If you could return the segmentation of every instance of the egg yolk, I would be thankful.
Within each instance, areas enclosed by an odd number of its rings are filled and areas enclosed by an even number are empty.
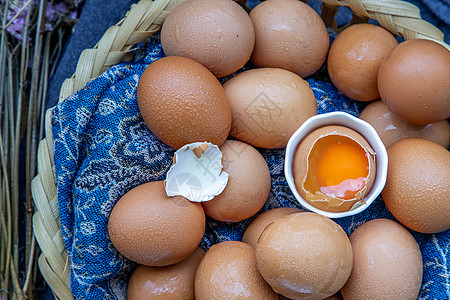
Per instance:
[[[314,184],[322,193],[342,199],[346,200],[354,198],[357,192],[364,188],[369,171],[369,162],[363,147],[353,140],[347,137],[336,135],[331,135],[318,140],[312,149],[309,160],[310,170],[314,170],[316,184]]]

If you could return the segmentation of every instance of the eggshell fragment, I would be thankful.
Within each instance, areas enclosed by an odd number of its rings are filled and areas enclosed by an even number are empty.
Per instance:
[[[321,127],[313,131],[304,138],[300,143],[295,154],[293,164],[293,174],[297,189],[300,195],[309,203],[315,207],[325,211],[336,212],[348,211],[357,206],[360,202],[364,201],[365,197],[369,192],[375,179],[376,170],[375,157],[375,153],[363,136],[357,132],[349,128],[342,126],[329,125]],[[348,144],[352,151],[358,150],[358,157],[345,155],[346,161],[340,162],[345,171],[354,171],[350,168],[361,168],[361,163],[367,163],[367,175],[357,178],[349,178],[339,183],[330,184],[322,187],[318,180],[318,171],[322,172],[331,167],[331,165],[322,165],[318,167],[323,152],[328,143],[341,144]],[[355,193],[351,197],[347,196],[347,191],[351,191]],[[334,173],[342,171],[334,170]],[[344,190],[346,194],[341,194]]]
[[[257,242],[260,236],[266,227],[276,220],[286,215],[301,212],[302,210],[296,208],[286,207],[282,207],[280,208],[276,208],[266,211],[262,213],[250,223],[243,234],[242,241],[254,247],[256,247]]]
[[[309,6],[305,3],[295,0],[269,0],[263,2],[255,7],[249,14],[255,28],[255,46],[250,60],[258,67],[270,67],[279,68],[291,71],[304,78],[316,72],[323,64],[327,56],[329,45],[329,36],[325,25],[321,17]]]
[[[378,134],[386,148],[390,147],[394,143],[399,140],[410,137],[416,137],[426,139],[439,144],[445,148],[450,147],[450,126],[447,120],[442,121],[426,125],[416,125],[402,120],[386,107],[383,101],[379,100],[369,104],[361,113],[359,117],[372,125]]]
[[[119,199],[110,214],[108,224],[108,233],[112,243],[117,250],[127,258],[142,265],[153,266],[165,266],[179,262],[189,256],[196,248],[202,239],[205,228],[205,216],[201,203],[194,203],[181,196],[170,198],[166,195],[163,181],[156,181],[140,185],[132,189]]]
[[[210,201],[202,202],[203,207],[207,215],[217,220],[227,222],[234,222],[241,221],[250,217],[257,213],[263,206],[267,199],[270,191],[271,182],[269,169],[265,160],[261,154],[253,147],[245,143],[234,140],[227,140],[220,148],[223,155],[224,172],[228,173],[228,183],[222,193],[216,196]]]
[[[407,138],[396,142],[387,149],[389,159],[386,185],[382,192],[383,199],[390,212],[405,226],[413,230],[424,233],[435,233],[450,230],[450,152],[441,146],[428,140],[417,138]]]
[[[210,143],[202,142],[187,144],[175,152],[173,160],[173,164],[169,170],[165,182],[165,188],[166,192],[169,197],[176,196],[183,196],[189,200],[195,202],[209,201],[215,196],[220,194],[226,187],[228,180],[228,174],[222,170],[222,154],[218,147]]]
[[[306,81],[297,75],[289,71],[275,68],[262,68],[245,71],[226,81],[223,85],[231,106],[233,122],[230,134],[236,138],[257,147],[268,148],[278,148],[286,146],[290,137],[302,123],[312,116],[317,114],[317,103],[313,92]]]
[[[216,77],[223,77],[231,74],[238,70],[248,61],[253,50],[255,39],[254,29],[251,21],[244,9],[232,0],[190,0],[182,3],[170,12],[163,24],[161,31],[161,43],[165,54],[169,56],[173,55],[187,57],[199,62],[211,71]]]
[[[236,241],[227,241],[213,245],[208,251],[198,267],[195,278],[195,297],[197,300],[210,299],[259,299],[263,300],[278,299],[278,296],[263,279],[256,266],[255,252],[254,248],[247,244]]]
[[[353,99],[361,101],[370,101],[379,99],[379,95],[377,81],[378,70],[382,61],[398,43],[394,36],[389,31],[379,26],[365,23],[350,26],[341,32],[333,42],[330,48],[327,61],[327,70],[334,85],[345,95]]]
[[[195,273],[199,264],[206,252],[202,248],[197,248],[190,256],[178,263],[164,267],[151,267],[140,265],[134,270],[128,283],[127,295],[127,299],[131,300],[150,299],[157,299],[178,300],[180,299],[193,300],[195,295],[194,289],[195,279]]]
[[[450,51],[443,46],[431,40],[420,39],[404,41],[396,46],[388,56],[383,60],[380,66],[378,74],[378,85],[381,98],[388,108],[396,114],[400,118],[408,122],[419,125],[425,125],[444,120],[450,117]]]
[[[347,282],[341,290],[344,299],[417,299],[421,286],[423,270],[421,253],[418,244],[410,233],[403,227],[399,224],[393,221],[385,219],[375,219],[361,225],[349,236],[353,251],[353,267],[352,272]]]
[[[303,212],[285,216],[275,221],[264,230],[259,239],[256,248],[256,259],[258,268],[264,278],[276,292],[293,299],[323,299],[337,293],[345,283],[350,275],[352,267],[353,259],[351,244],[344,230],[336,223],[330,219],[319,214]]]

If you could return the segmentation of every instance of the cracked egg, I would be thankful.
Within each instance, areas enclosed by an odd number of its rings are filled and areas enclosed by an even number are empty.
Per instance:
[[[315,130],[306,136],[299,145],[295,154],[293,164],[293,170],[295,185],[301,196],[309,203],[319,209],[331,212],[342,212],[347,211],[364,199],[373,184],[376,170],[375,163],[375,153],[366,140],[356,131],[346,127],[332,125],[334,126],[325,126]]]
[[[314,116],[305,121],[291,137],[286,148],[285,165],[285,174],[287,182],[295,197],[304,208],[331,218],[338,218],[353,215],[363,211],[376,199],[381,192],[386,182],[388,159],[386,149],[374,128],[366,122],[345,112],[332,112]]]
[[[228,180],[228,175],[223,169],[222,154],[218,146],[207,142],[196,142],[185,145],[175,152],[173,159],[173,163],[169,170],[165,182],[165,188],[167,196],[171,197],[178,196],[182,196],[193,202],[202,202],[211,200],[215,196],[221,193],[226,187]]]

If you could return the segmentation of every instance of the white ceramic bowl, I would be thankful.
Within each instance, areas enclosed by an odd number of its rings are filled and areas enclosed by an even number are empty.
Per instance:
[[[301,126],[291,137],[287,145],[285,160],[285,176],[288,184],[294,195],[301,205],[306,209],[320,214],[330,218],[339,218],[354,215],[363,211],[374,201],[381,192],[384,187],[386,181],[388,161],[387,152],[385,147],[374,128],[368,123],[345,112],[332,112],[314,116],[305,121]],[[345,212],[329,212],[321,210],[313,206],[303,199],[296,188],[293,175],[293,161],[296,150],[301,140],[314,130],[327,125],[339,125],[348,127],[360,133],[368,142],[375,152],[376,172],[376,178],[370,191],[367,195],[363,204],[355,208]]]

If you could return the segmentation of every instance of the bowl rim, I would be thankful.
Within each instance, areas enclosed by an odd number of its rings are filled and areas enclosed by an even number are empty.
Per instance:
[[[305,209],[325,216],[331,218],[340,218],[355,215],[367,209],[381,193],[385,185],[387,176],[388,158],[386,149],[377,132],[369,123],[346,112],[337,111],[320,114],[311,117],[302,124],[289,139],[286,149],[285,158],[285,176],[289,187],[297,200]],[[358,132],[364,137],[375,152],[376,174],[373,185],[366,197],[364,203],[354,209],[344,212],[332,212],[324,211],[315,207],[302,198],[295,185],[293,174],[293,161],[296,150],[302,139],[314,130],[327,125],[338,125],[350,128]]]

